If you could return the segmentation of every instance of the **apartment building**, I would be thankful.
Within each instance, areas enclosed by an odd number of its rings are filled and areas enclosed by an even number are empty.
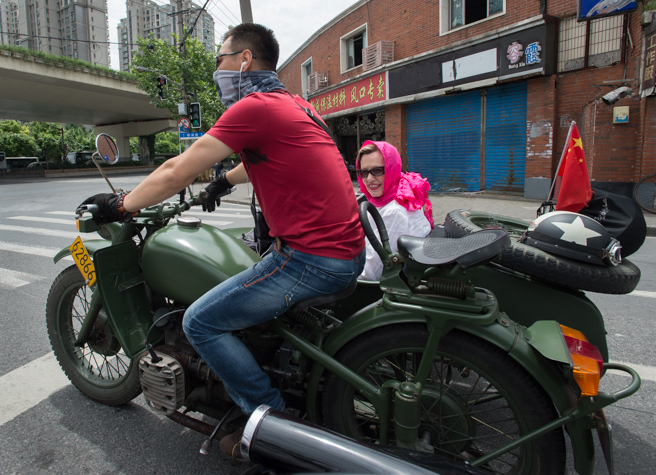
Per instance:
[[[0,44],[9,45],[16,45],[20,38],[19,24],[18,17],[19,12],[18,3],[15,1],[11,1],[5,0],[0,3]]]
[[[0,0],[0,9],[2,13],[2,43],[20,46],[58,56],[65,56],[108,67],[110,63],[108,43],[107,10],[107,0]]]
[[[173,34],[180,36],[179,25],[181,16],[185,29],[189,29],[196,22],[195,26],[190,36],[201,42],[208,51],[214,51],[215,47],[214,26],[214,21],[211,15],[189,0],[171,0],[169,4],[162,4],[149,0],[126,0],[126,10],[127,18],[121,19],[117,28],[119,41],[119,62],[121,71],[128,71],[132,62],[133,52],[138,50],[137,37],[153,37],[174,44]]]

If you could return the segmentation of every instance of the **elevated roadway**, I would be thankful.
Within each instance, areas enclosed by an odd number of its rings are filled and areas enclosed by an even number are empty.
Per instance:
[[[0,118],[27,121],[38,121],[92,125],[97,133],[107,133],[117,140],[122,158],[129,156],[129,137],[153,134],[168,130],[175,130],[176,124],[168,110],[159,108],[150,103],[150,98],[137,87],[136,83],[122,78],[118,75],[80,67],[74,67],[55,61],[29,57],[18,53],[0,50]]]

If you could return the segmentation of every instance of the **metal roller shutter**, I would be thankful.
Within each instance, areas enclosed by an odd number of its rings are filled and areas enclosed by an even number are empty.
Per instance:
[[[484,189],[511,192],[523,192],[524,188],[525,163],[526,159],[526,120],[527,86],[525,82],[497,86],[486,90],[485,137],[485,158]]]
[[[417,172],[430,181],[431,191],[444,191],[456,188],[468,191],[476,191],[480,189],[481,100],[481,91],[473,91],[420,102],[407,106],[407,143],[409,171]]]

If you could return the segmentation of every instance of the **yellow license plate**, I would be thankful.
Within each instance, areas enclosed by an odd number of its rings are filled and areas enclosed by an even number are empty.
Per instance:
[[[87,285],[92,286],[96,281],[96,273],[94,265],[80,237],[79,236],[69,248],[71,254]]]

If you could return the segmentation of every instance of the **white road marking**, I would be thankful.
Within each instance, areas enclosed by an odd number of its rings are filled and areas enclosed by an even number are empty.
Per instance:
[[[0,425],[10,421],[38,404],[63,387],[67,386],[70,382],[61,369],[55,358],[52,352],[0,377]]]
[[[0,250],[32,255],[52,258],[62,249],[54,248],[49,248],[37,246],[27,246],[19,244],[1,241],[0,242]],[[64,259],[73,261],[73,258],[67,255]]]
[[[8,225],[4,225],[0,224],[0,231],[4,230],[5,231],[21,232],[36,235],[41,235],[57,237],[68,238],[72,240],[76,239],[80,234],[76,232],[63,231],[51,229],[17,226]],[[93,233],[93,237],[96,237],[95,233]]]
[[[65,215],[70,216],[73,218],[75,217],[75,213],[72,211],[50,211],[52,212],[47,212],[46,214]]]
[[[34,275],[3,268],[0,268],[0,288],[10,290],[44,279],[44,277]]]
[[[199,218],[204,221],[207,220],[211,220],[214,218],[235,218],[253,216],[249,214],[239,215],[235,213],[223,213],[211,212],[213,213],[195,214],[184,213],[183,216],[188,216],[195,217]]]
[[[652,298],[656,298],[656,292],[649,291],[645,291],[635,290],[634,291],[628,294],[628,295],[632,296],[645,297]]]
[[[211,220],[207,220],[203,219],[201,223],[208,224],[214,226],[225,226],[229,225],[233,223],[232,221],[225,221]]]
[[[14,216],[6,219],[36,222],[57,224],[70,225],[75,225],[75,220],[73,215],[71,218],[66,220],[62,219],[41,217],[23,216]]]
[[[630,367],[636,371],[639,375],[642,380],[656,381],[656,367],[624,362],[616,361],[611,361],[614,363],[622,364]],[[630,377],[630,374],[622,371],[614,370],[609,370],[609,372],[618,375],[626,376]]]

